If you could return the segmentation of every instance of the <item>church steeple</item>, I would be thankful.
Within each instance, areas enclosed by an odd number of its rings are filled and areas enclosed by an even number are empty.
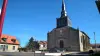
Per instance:
[[[71,21],[68,16],[66,12],[64,0],[62,0],[62,7],[61,14],[60,18],[57,18],[57,28],[65,27],[66,26],[70,26],[71,28]]]
[[[66,12],[64,0],[62,0],[62,6],[61,17],[66,16]]]

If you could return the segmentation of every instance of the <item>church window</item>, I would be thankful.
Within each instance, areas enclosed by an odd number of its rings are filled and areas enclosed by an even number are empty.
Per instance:
[[[84,36],[82,36],[81,39],[81,43],[83,43]]]
[[[83,43],[83,39],[81,37],[81,43]]]
[[[62,34],[62,30],[60,30],[60,34]]]

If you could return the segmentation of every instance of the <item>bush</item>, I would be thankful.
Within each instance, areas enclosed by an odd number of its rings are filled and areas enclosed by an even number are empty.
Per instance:
[[[89,50],[89,54],[93,54],[95,52],[93,50]]]
[[[27,49],[25,48],[18,48],[19,52],[22,51],[28,52],[27,51]]]

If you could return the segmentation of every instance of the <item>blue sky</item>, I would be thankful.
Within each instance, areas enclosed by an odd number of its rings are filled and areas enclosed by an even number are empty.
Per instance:
[[[17,36],[15,37],[20,41],[22,48],[27,43],[29,38],[33,36],[35,39],[40,40],[47,40],[47,32],[52,30],[52,29],[56,27],[56,18],[60,17],[61,10],[62,0],[9,0],[8,3],[5,19],[3,29],[3,34],[8,34],[13,36]],[[100,43],[100,15],[97,9],[95,2],[95,0],[65,0],[66,8],[67,13],[72,22],[72,27],[76,28],[79,27],[79,29],[87,33],[91,39],[90,39],[92,44],[93,42],[94,44],[93,36],[94,38],[93,32],[96,32],[96,37],[97,43]],[[0,0],[0,7],[1,9],[1,4],[2,0]]]

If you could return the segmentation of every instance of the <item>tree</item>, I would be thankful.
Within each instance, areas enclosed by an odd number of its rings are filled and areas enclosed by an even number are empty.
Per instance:
[[[40,48],[38,41],[34,41],[34,48],[37,50],[39,50],[39,46]]]
[[[34,41],[33,37],[31,37],[26,47],[28,50],[32,50],[33,52],[34,46]]]
[[[35,50],[39,50],[39,46],[40,48],[38,41],[34,41],[34,38],[32,36],[29,40],[29,41],[26,47],[28,50],[34,51]]]

